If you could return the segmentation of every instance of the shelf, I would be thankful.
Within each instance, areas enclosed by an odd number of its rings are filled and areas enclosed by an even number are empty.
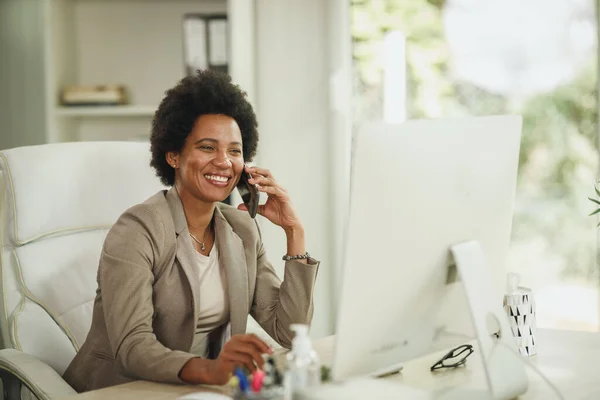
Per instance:
[[[124,140],[135,137],[145,140],[151,130],[153,117],[167,90],[177,84],[186,74],[186,56],[184,42],[184,15],[189,14],[227,15],[227,50],[229,72],[234,82],[248,92],[251,101],[255,87],[255,0],[44,0],[31,2],[13,1],[7,6],[0,0],[0,26],[34,12],[39,18],[27,20],[25,25],[16,22],[7,25],[7,30],[16,40],[24,35],[28,38],[24,46],[8,46],[0,39],[0,54],[8,53],[6,59],[14,61],[8,75],[0,73],[0,88],[8,85],[7,98],[15,98],[15,108],[0,107],[0,120],[6,119],[5,114],[16,120],[14,127],[36,137],[36,143],[73,141]],[[66,86],[119,84],[125,86],[129,104],[122,106],[63,106],[59,99]],[[35,99],[27,108],[28,113],[20,113],[21,99]],[[26,83],[26,77],[36,75],[35,82]],[[7,142],[1,134],[0,146]],[[27,137],[22,143],[34,142]],[[4,65],[0,55],[0,71]],[[0,29],[2,40],[4,31]]]
[[[55,110],[57,116],[66,117],[124,117],[153,116],[158,106],[132,105],[125,105],[123,106],[83,106],[57,107]]]

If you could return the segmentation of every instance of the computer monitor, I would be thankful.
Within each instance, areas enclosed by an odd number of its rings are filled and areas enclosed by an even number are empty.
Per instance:
[[[512,381],[507,393],[522,392],[527,387],[524,367],[507,352],[494,348],[489,335],[482,337],[487,314],[495,314],[506,340],[512,335],[502,308],[502,291],[505,279],[505,265],[511,232],[522,122],[519,116],[494,116],[457,119],[419,120],[396,125],[375,123],[363,125],[354,139],[352,163],[349,219],[347,227],[332,372],[335,381],[357,376],[378,375],[399,368],[402,363],[428,353],[435,336],[441,331],[477,334],[486,368],[492,369],[503,363],[508,367],[518,362],[513,377],[500,377]],[[449,267],[459,257],[462,284],[447,287]],[[499,378],[492,373],[488,380],[494,381]],[[505,344],[515,346],[511,338]]]

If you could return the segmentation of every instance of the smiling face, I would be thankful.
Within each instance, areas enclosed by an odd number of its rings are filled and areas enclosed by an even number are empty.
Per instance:
[[[191,132],[188,136],[180,153],[170,152],[166,155],[168,163],[176,166],[175,181],[180,196],[185,197],[189,196],[206,203],[212,203],[223,201],[232,191],[235,187],[243,170],[244,163],[241,132],[235,120],[229,116],[212,114],[201,116],[197,119]]]

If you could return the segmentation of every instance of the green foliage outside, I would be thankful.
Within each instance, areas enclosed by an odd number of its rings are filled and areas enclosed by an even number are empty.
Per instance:
[[[357,120],[380,119],[382,115],[383,37],[388,30],[401,30],[407,38],[408,114],[410,119],[454,116],[517,113],[523,115],[523,134],[520,158],[517,203],[513,225],[512,247],[515,254],[511,260],[519,268],[534,268],[539,275],[546,266],[561,279],[592,280],[596,273],[596,221],[587,215],[594,209],[586,198],[594,193],[598,157],[596,143],[598,112],[597,89],[598,72],[596,54],[590,54],[589,64],[573,80],[550,91],[525,98],[512,98],[494,94],[470,84],[453,80],[450,69],[451,53],[444,36],[442,17],[443,0],[352,0],[352,24],[355,89],[355,115]]]

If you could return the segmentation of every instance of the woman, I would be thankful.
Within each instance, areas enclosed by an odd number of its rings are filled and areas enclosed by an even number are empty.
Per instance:
[[[265,343],[254,335],[245,334],[247,316],[251,315],[274,340],[289,348],[293,335],[289,328],[292,323],[310,324],[313,312],[313,289],[319,264],[306,253],[303,225],[292,207],[287,193],[266,169],[244,166],[255,155],[258,139],[256,117],[243,92],[225,75],[210,71],[198,71],[197,75],[186,78],[167,92],[154,117],[151,138],[152,166],[163,183],[172,187],[127,210],[117,221],[106,237],[99,264],[98,285],[91,328],[85,342],[65,373],[64,378],[76,390],[80,392],[140,379],[163,382],[225,384],[236,365],[242,365],[252,370],[263,365],[262,355],[271,351]],[[257,209],[260,214],[283,229],[287,237],[287,250],[284,281],[280,281],[266,257],[258,226],[242,204],[236,208],[221,203],[234,189],[244,169],[253,176],[251,180],[269,199]]]

